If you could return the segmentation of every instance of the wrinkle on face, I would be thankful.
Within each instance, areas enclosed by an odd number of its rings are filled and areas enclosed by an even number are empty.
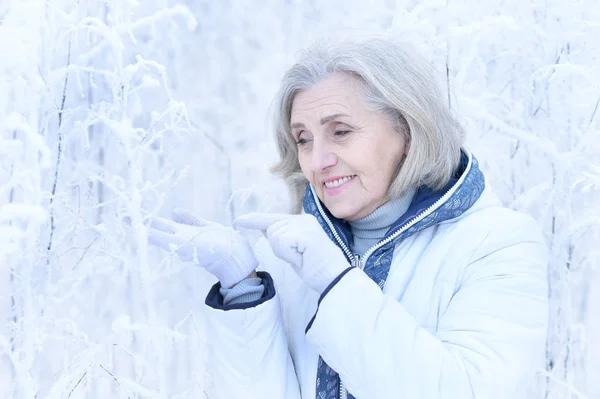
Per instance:
[[[354,220],[366,216],[387,200],[387,190],[405,152],[405,144],[402,135],[395,131],[388,117],[382,113],[366,108],[361,96],[360,85],[356,78],[345,73],[334,74],[311,88],[300,91],[295,97],[292,105],[291,124],[295,126],[292,130],[295,139],[307,138],[310,143],[298,146],[298,160],[304,175],[315,188],[319,198],[334,216],[348,220]],[[353,176],[357,175],[345,191],[337,195],[329,195],[321,180],[336,176]],[[322,125],[322,119],[336,114],[345,114]],[[341,136],[335,133],[349,130],[348,134]]]

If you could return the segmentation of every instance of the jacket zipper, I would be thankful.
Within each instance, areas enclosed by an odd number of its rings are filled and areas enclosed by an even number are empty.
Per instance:
[[[351,261],[352,266],[360,268],[362,270],[368,259],[377,249],[393,240],[405,231],[430,214],[449,198],[462,183],[471,166],[471,159],[470,159],[467,167],[455,185],[451,188],[433,204],[406,223],[392,235],[381,241],[370,248],[363,254],[362,259],[360,255],[352,253],[341,239],[333,225],[323,210],[318,198],[311,184],[310,188],[314,199],[320,214],[323,218],[332,232],[336,240],[346,255]],[[344,386],[338,373],[339,387],[339,395],[340,399],[347,399],[348,392]]]
[[[347,399],[348,392],[345,388],[341,379],[338,375],[339,380],[340,392],[340,399]]]
[[[433,204],[424,211],[413,218],[393,234],[370,248],[363,254],[362,258],[356,253],[352,258],[352,265],[358,267],[362,270],[369,256],[380,247],[390,242],[429,214],[447,200],[454,190],[451,189]],[[318,207],[322,217],[323,217],[331,229],[336,239],[341,246],[346,247],[342,240],[339,237],[333,226],[321,208],[317,200]],[[348,392],[343,383],[343,382],[338,374],[339,386],[339,399],[347,399]],[[346,253],[351,253],[348,249]]]
[[[333,225],[323,210],[316,194],[312,186],[310,186],[314,198],[319,212],[327,224],[338,243],[350,261],[352,265],[362,269],[368,259],[377,249],[393,240],[405,231],[430,214],[443,203],[447,201],[450,196],[454,193],[455,188],[459,186],[463,179],[461,178],[458,182],[433,204],[407,222],[393,234],[371,247],[362,255],[362,259],[358,254],[353,255],[352,253],[341,239]],[[463,176],[467,174],[468,169],[464,172]]]
[[[334,237],[344,252],[350,262],[353,264],[354,256],[349,249],[341,239],[337,231],[323,210],[317,195],[316,194],[312,185],[309,185],[311,191],[319,212],[327,224]]]

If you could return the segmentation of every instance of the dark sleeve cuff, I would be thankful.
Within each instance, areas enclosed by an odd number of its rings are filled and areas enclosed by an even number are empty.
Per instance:
[[[261,278],[264,289],[263,297],[255,301],[244,303],[223,305],[223,297],[220,292],[221,286],[220,282],[213,285],[208,294],[205,301],[206,305],[215,309],[223,310],[244,309],[255,307],[271,299],[275,296],[275,288],[273,280],[269,273],[265,272],[257,272],[258,277]]]
[[[319,306],[321,302],[324,298],[339,281],[351,270],[354,269],[354,266],[350,266],[337,276],[327,287],[320,296],[318,301],[317,308],[316,312],[315,313],[309,322],[305,330],[305,334],[306,334],[312,325],[315,319],[319,309]]]

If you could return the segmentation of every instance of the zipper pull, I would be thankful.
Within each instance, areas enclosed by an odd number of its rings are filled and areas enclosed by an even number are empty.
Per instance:
[[[356,254],[355,254],[353,259],[352,266],[359,268],[361,268],[360,259],[360,255]]]

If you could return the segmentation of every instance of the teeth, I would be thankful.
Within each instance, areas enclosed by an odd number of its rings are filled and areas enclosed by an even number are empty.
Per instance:
[[[346,177],[339,179],[331,181],[325,182],[325,186],[328,188],[332,188],[337,187],[345,183],[353,178],[355,176],[346,176]]]

